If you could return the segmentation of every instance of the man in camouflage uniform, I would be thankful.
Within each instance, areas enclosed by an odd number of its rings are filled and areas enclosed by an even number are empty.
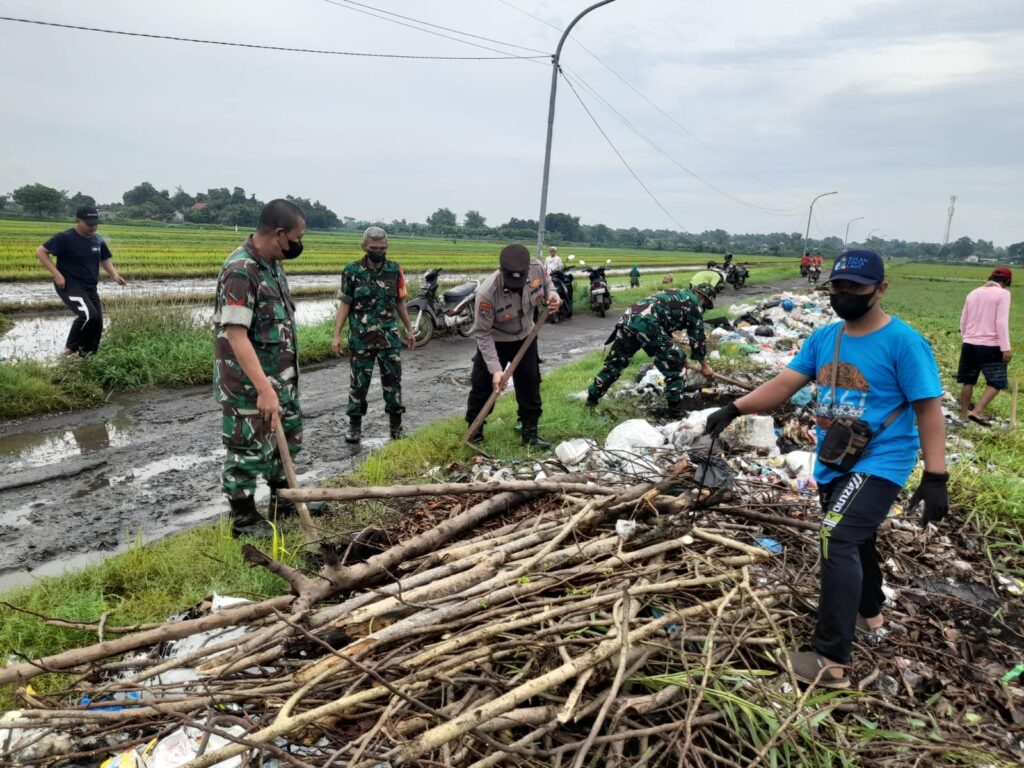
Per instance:
[[[271,510],[277,509],[278,516],[293,512],[294,505],[277,501],[277,490],[288,486],[274,442],[274,419],[280,418],[292,457],[298,452],[302,438],[302,417],[298,396],[298,353],[294,305],[280,261],[297,257],[301,252],[305,223],[301,210],[289,201],[278,199],[265,204],[255,233],[226,259],[218,279],[214,319],[215,339],[214,397],[223,407],[223,441],[227,451],[223,465],[222,484],[229,501],[232,535],[271,536],[272,528],[256,509],[254,497],[258,477],[262,476],[271,487]]]
[[[525,246],[517,244],[508,246],[500,252],[499,269],[484,279],[477,289],[475,309],[475,334],[477,345],[471,376],[471,389],[467,404],[466,421],[472,425],[492,392],[501,390],[504,367],[511,362],[534,327],[534,310],[546,304],[550,314],[558,311],[560,299],[547,271],[538,260],[532,260]],[[541,382],[536,338],[534,338],[512,375],[522,429],[522,440],[525,445],[543,450],[551,446],[538,435],[538,424],[542,411],[540,387]],[[474,442],[483,442],[483,427],[469,438]]]
[[[708,283],[702,283],[692,288],[660,291],[630,307],[624,312],[609,340],[612,344],[603,367],[588,389],[587,405],[593,407],[619,377],[637,351],[644,349],[664,376],[668,413],[673,416],[681,415],[681,403],[683,391],[683,373],[686,356],[674,342],[671,333],[685,329],[689,338],[691,357],[701,363],[701,372],[708,377],[713,373],[705,361],[707,348],[702,315],[703,310],[713,306],[714,288]]]
[[[349,264],[343,269],[332,347],[336,355],[341,353],[341,330],[347,319],[349,326],[348,346],[351,358],[350,390],[347,411],[350,421],[346,442],[357,443],[361,440],[362,419],[368,409],[366,399],[375,364],[379,364],[386,411],[389,415],[391,439],[402,437],[402,415],[405,411],[401,399],[401,340],[398,333],[397,315],[406,327],[408,349],[415,348],[414,334],[406,306],[407,291],[403,271],[400,265],[386,258],[388,245],[387,234],[382,228],[374,226],[366,229],[362,238],[363,259]]]

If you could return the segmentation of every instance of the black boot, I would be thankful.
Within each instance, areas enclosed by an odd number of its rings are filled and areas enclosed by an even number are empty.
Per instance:
[[[289,487],[286,482],[270,483],[270,491],[268,513],[268,518],[272,520],[280,520],[297,517],[298,511],[295,502],[280,497],[278,491]],[[307,509],[311,515],[323,514],[326,510],[326,502],[306,502]]]
[[[231,526],[231,533],[234,538],[245,536],[268,538],[273,537],[273,528],[257,511],[255,501],[251,496],[241,499],[229,499],[230,509],[229,518]]]
[[[353,444],[361,442],[361,417],[350,417],[350,424],[349,429],[345,437],[345,441],[348,443]]]
[[[550,443],[539,437],[536,423],[529,424],[524,421],[522,431],[522,441],[524,445],[541,450],[546,450],[550,448]]]
[[[402,426],[402,413],[389,413],[390,423],[390,437],[394,440],[400,439],[405,435]]]

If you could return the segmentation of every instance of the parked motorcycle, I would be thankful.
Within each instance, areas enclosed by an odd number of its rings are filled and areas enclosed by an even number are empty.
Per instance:
[[[589,292],[591,309],[595,311],[599,317],[605,317],[606,311],[611,307],[612,301],[612,297],[609,290],[604,267],[585,267],[589,277]]]
[[[749,276],[749,271],[744,264],[736,265],[730,264],[726,277],[726,282],[733,286],[737,290],[742,288],[745,284],[746,280]]]
[[[561,302],[558,312],[549,316],[549,322],[557,323],[564,319],[570,319],[573,314],[573,274],[566,269],[555,269],[550,272],[550,276]]]
[[[475,330],[474,311],[475,292],[478,286],[478,281],[472,281],[459,285],[444,292],[440,300],[437,295],[439,278],[442,268],[434,268],[425,273],[418,297],[406,304],[412,325],[416,348],[424,346],[430,341],[436,331],[441,330],[456,333],[464,337],[471,336]]]

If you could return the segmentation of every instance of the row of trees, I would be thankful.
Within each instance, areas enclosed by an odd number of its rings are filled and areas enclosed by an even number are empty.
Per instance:
[[[548,213],[545,218],[546,240],[551,243],[608,246],[655,250],[684,250],[717,255],[726,251],[749,255],[794,255],[807,248],[833,258],[845,248],[839,237],[827,237],[805,243],[801,232],[732,234],[722,229],[706,230],[698,234],[659,229],[611,228],[603,224],[584,224],[570,213]],[[156,188],[148,180],[125,192],[121,202],[101,205],[107,215],[129,219],[171,220],[245,227],[253,226],[264,203],[240,187],[211,189],[191,195],[178,186],[174,194]],[[525,241],[535,240],[538,220],[514,218],[492,227],[478,210],[467,210],[459,223],[457,214],[447,207],[438,208],[423,223],[394,220],[390,223],[341,218],[318,200],[287,196],[304,211],[309,229],[362,229],[374,223],[397,235],[433,235],[452,238],[490,238]],[[964,236],[948,244],[871,237],[868,243],[850,243],[871,248],[887,258],[935,259],[965,262],[969,257],[1024,263],[1024,242],[998,249],[989,241]],[[9,197],[24,212],[37,217],[71,215],[78,206],[95,203],[95,199],[78,191],[75,195],[39,184],[30,184],[15,190]],[[7,196],[0,196],[0,210],[7,204]]]
[[[104,203],[101,207],[107,217],[164,221],[185,221],[193,223],[251,227],[255,224],[264,203],[253,194],[247,195],[242,187],[210,189],[191,195],[179,186],[173,195],[167,190],[160,190],[147,180],[125,192],[120,202]],[[98,205],[93,197],[80,192],[69,196],[66,190],[59,190],[37,183],[16,188],[9,196],[9,201],[31,216],[46,217],[72,216],[78,207],[85,205]],[[335,229],[341,225],[338,215],[319,201],[311,201],[307,198],[287,196],[305,213],[307,227],[314,229]],[[0,194],[0,211],[8,205],[8,196]]]

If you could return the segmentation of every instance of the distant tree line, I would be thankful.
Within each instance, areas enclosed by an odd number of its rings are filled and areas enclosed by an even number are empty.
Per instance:
[[[693,233],[662,229],[612,228],[602,224],[583,224],[579,216],[552,212],[545,216],[546,242],[557,245],[608,246],[658,251],[679,250],[720,255],[728,250],[737,255],[796,255],[807,249],[832,259],[844,249],[842,239],[832,236],[805,242],[801,232],[785,232],[738,234],[716,229]],[[122,194],[122,201],[97,206],[109,217],[253,227],[264,203],[240,187],[211,189],[191,195],[178,186],[173,194],[145,181]],[[538,221],[513,217],[497,226],[489,226],[478,210],[467,210],[459,223],[457,214],[447,207],[438,208],[421,223],[403,219],[387,222],[341,217],[318,200],[286,196],[303,210],[308,228],[322,230],[338,229],[361,230],[373,224],[385,227],[392,235],[439,236],[454,240],[482,238],[528,242],[536,238]],[[975,258],[1024,263],[1024,242],[996,248],[991,241],[964,236],[948,244],[871,237],[868,242],[851,242],[850,246],[869,247],[886,258],[964,261]],[[16,206],[20,212],[39,217],[71,216],[78,206],[97,203],[91,196],[78,192],[74,195],[39,184],[29,184],[0,197],[0,210]]]

